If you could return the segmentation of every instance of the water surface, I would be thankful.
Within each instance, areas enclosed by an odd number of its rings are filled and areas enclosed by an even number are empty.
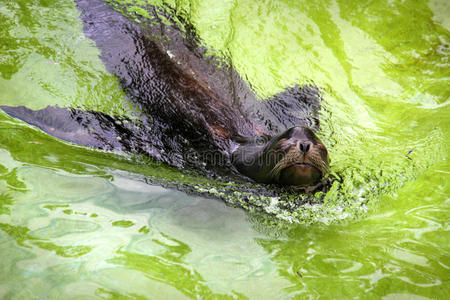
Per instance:
[[[62,142],[0,112],[0,254],[0,298],[11,299],[43,298],[194,298],[198,295],[204,298],[351,298],[419,298],[445,299],[450,297],[449,208],[449,100],[450,6],[444,1],[418,1],[413,4],[394,1],[373,3],[357,1],[273,1],[268,3],[223,1],[169,1],[164,4],[158,1],[158,5],[187,19],[194,25],[202,43],[217,55],[231,60],[238,72],[263,99],[294,83],[314,83],[323,90],[323,104],[320,136],[330,150],[332,172],[339,178],[338,183],[326,196],[323,205],[306,209],[305,214],[317,211],[316,223],[274,227],[272,223],[282,222],[227,206],[219,200],[189,195],[175,190],[145,183],[145,177],[181,178],[182,173],[164,166],[143,162],[127,155],[97,151]],[[49,105],[72,106],[115,114],[127,114],[126,98],[116,78],[106,71],[94,42],[85,37],[76,5],[70,1],[29,1],[0,1],[0,105],[23,105],[35,109]],[[144,1],[114,1],[131,3],[130,21],[145,16]]]

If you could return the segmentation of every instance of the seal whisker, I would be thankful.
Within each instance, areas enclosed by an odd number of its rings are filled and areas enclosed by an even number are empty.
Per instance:
[[[309,160],[313,166],[317,168],[323,173],[327,173],[328,171],[328,166],[327,164],[322,158],[318,152],[312,152],[309,157]]]
[[[278,180],[280,173],[281,170],[286,167],[290,165],[294,164],[299,161],[304,156],[295,148],[293,149],[288,151],[284,157],[274,166],[270,172],[271,176]]]

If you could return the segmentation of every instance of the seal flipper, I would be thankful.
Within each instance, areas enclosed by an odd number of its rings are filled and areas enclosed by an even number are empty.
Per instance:
[[[23,106],[14,107],[8,106],[0,106],[2,110],[12,117],[17,118],[29,124],[37,127],[49,134],[60,139],[77,144],[107,150],[123,150],[123,146],[118,142],[120,134],[114,126],[105,126],[105,123],[114,123],[113,119],[109,120],[110,117],[98,112],[86,111],[64,108],[57,106],[49,106],[40,110],[32,110]]]
[[[106,150],[111,150],[146,155],[154,159],[179,168],[190,167],[194,170],[196,161],[192,163],[185,161],[183,155],[167,155],[167,153],[175,153],[178,149],[178,153],[195,153],[188,147],[179,149],[169,147],[172,140],[168,139],[168,145],[160,144],[159,140],[155,139],[155,131],[149,126],[145,117],[139,120],[131,120],[125,117],[111,116],[101,112],[93,111],[87,111],[71,108],[64,108],[57,106],[49,106],[40,110],[34,110],[21,106],[17,107],[5,106],[0,106],[0,108],[9,115],[39,128],[45,132],[53,136],[66,141],[85,146]]]

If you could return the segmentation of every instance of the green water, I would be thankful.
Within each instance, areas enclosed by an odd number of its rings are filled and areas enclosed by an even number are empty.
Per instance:
[[[304,208],[307,214],[317,212],[316,222],[308,225],[296,224],[276,229],[260,216],[227,206],[219,200],[193,196],[145,183],[146,176],[182,180],[183,174],[175,170],[122,155],[92,150],[62,142],[0,112],[0,299],[110,298],[114,299],[203,298],[337,298],[450,299],[449,190],[450,168],[448,161],[450,118],[449,102],[450,6],[446,1],[313,1],[167,1],[169,5],[193,24],[204,45],[232,61],[234,66],[263,99],[294,83],[314,82],[324,92],[320,136],[330,150],[331,170],[338,180],[321,205]],[[127,113],[127,103],[116,79],[105,70],[94,43],[85,37],[75,4],[70,1],[28,1],[0,1],[0,105],[24,105],[36,109],[49,105],[74,106],[112,113]],[[146,15],[140,6],[146,1],[115,1],[132,3],[135,12]]]

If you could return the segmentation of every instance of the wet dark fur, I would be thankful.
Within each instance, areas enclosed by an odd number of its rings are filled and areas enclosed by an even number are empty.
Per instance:
[[[193,27],[184,21],[187,29],[184,33],[176,27],[159,22],[155,26],[142,20],[143,27],[134,24],[100,0],[82,0],[76,2],[80,10],[86,36],[95,41],[107,70],[117,76],[130,101],[140,110],[139,121],[132,121],[98,112],[69,108],[49,107],[36,111],[21,107],[2,107],[5,112],[29,123],[58,138],[79,144],[104,149],[141,153],[178,168],[198,171],[208,176],[230,176],[234,178],[241,176],[231,164],[231,153],[250,140],[256,140],[274,136],[293,126],[302,125],[317,129],[318,125],[319,95],[315,86],[294,86],[264,101],[259,100],[231,66],[222,63],[222,68],[215,56],[205,57],[206,49],[199,46]],[[158,19],[155,6],[147,9]]]

